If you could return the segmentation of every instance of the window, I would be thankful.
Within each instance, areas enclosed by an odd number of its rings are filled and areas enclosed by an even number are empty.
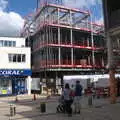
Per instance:
[[[17,61],[20,62],[21,62],[21,55],[19,53],[17,56]]]
[[[0,40],[0,47],[15,47],[16,45],[16,41],[10,41],[4,40]]]
[[[4,41],[4,46],[7,46],[8,41]]]
[[[12,62],[13,60],[13,55],[11,54],[8,55],[9,59],[9,62]]]
[[[0,40],[0,47],[4,46],[3,45],[3,40]]]
[[[9,63],[10,62],[25,62],[26,60],[26,55],[24,54],[8,54]]]
[[[9,41],[9,47],[13,46],[12,45],[12,41]]]
[[[13,62],[17,62],[17,55],[15,53],[13,56]]]
[[[17,46],[16,45],[16,42],[14,40],[13,42],[13,47]]]
[[[22,62],[25,62],[25,55],[23,53],[22,58]]]

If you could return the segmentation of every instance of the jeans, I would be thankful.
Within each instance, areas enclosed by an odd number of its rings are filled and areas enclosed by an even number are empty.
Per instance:
[[[71,105],[71,103],[72,105],[71,100],[65,100],[65,109],[68,114],[72,114],[72,110]]]
[[[81,96],[75,96],[74,100],[75,112],[80,112],[81,107],[81,103],[80,102]]]

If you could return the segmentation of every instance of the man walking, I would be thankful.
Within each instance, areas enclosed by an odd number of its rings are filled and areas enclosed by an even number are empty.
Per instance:
[[[82,94],[82,88],[83,90],[81,83],[80,85],[80,81],[76,81],[75,92],[74,104],[75,106],[75,113],[79,113],[80,115],[80,111],[81,107],[80,101]]]

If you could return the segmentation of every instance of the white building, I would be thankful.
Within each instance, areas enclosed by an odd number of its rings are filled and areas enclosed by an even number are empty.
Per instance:
[[[29,47],[25,47],[25,40],[24,38],[6,37],[0,37],[0,95],[7,94],[19,94],[27,92],[30,94],[30,86],[31,77],[30,79],[31,73],[31,51]]]

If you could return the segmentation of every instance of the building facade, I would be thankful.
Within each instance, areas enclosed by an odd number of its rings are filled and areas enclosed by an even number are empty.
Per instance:
[[[32,49],[32,63],[33,77],[38,77],[40,78],[42,83],[47,83],[48,87],[49,86],[53,85],[55,87],[61,85],[63,80],[62,80],[64,75],[71,75],[90,74],[94,74],[97,72],[103,72],[106,64],[106,55],[105,51],[106,45],[104,38],[104,37],[101,32],[105,28],[101,25],[96,24],[91,22],[91,14],[87,11],[83,11],[78,9],[74,9],[60,5],[59,5],[48,3],[42,5],[41,8],[37,10],[35,14],[31,16],[31,18],[27,19],[25,26],[21,35],[26,37],[27,41],[27,45],[30,45]]]
[[[111,99],[111,103],[115,103],[116,101],[117,91],[119,95],[120,94],[120,90],[119,79],[116,79],[115,76],[116,73],[120,73],[120,3],[118,1],[110,0],[103,0],[104,17],[105,25],[105,30],[107,42],[108,52],[108,65],[110,80],[109,78],[110,85]]]
[[[5,37],[0,37],[0,95],[13,94],[23,94],[29,92],[30,94],[30,85],[31,67],[31,51],[29,47],[25,47],[25,39],[23,38]]]

